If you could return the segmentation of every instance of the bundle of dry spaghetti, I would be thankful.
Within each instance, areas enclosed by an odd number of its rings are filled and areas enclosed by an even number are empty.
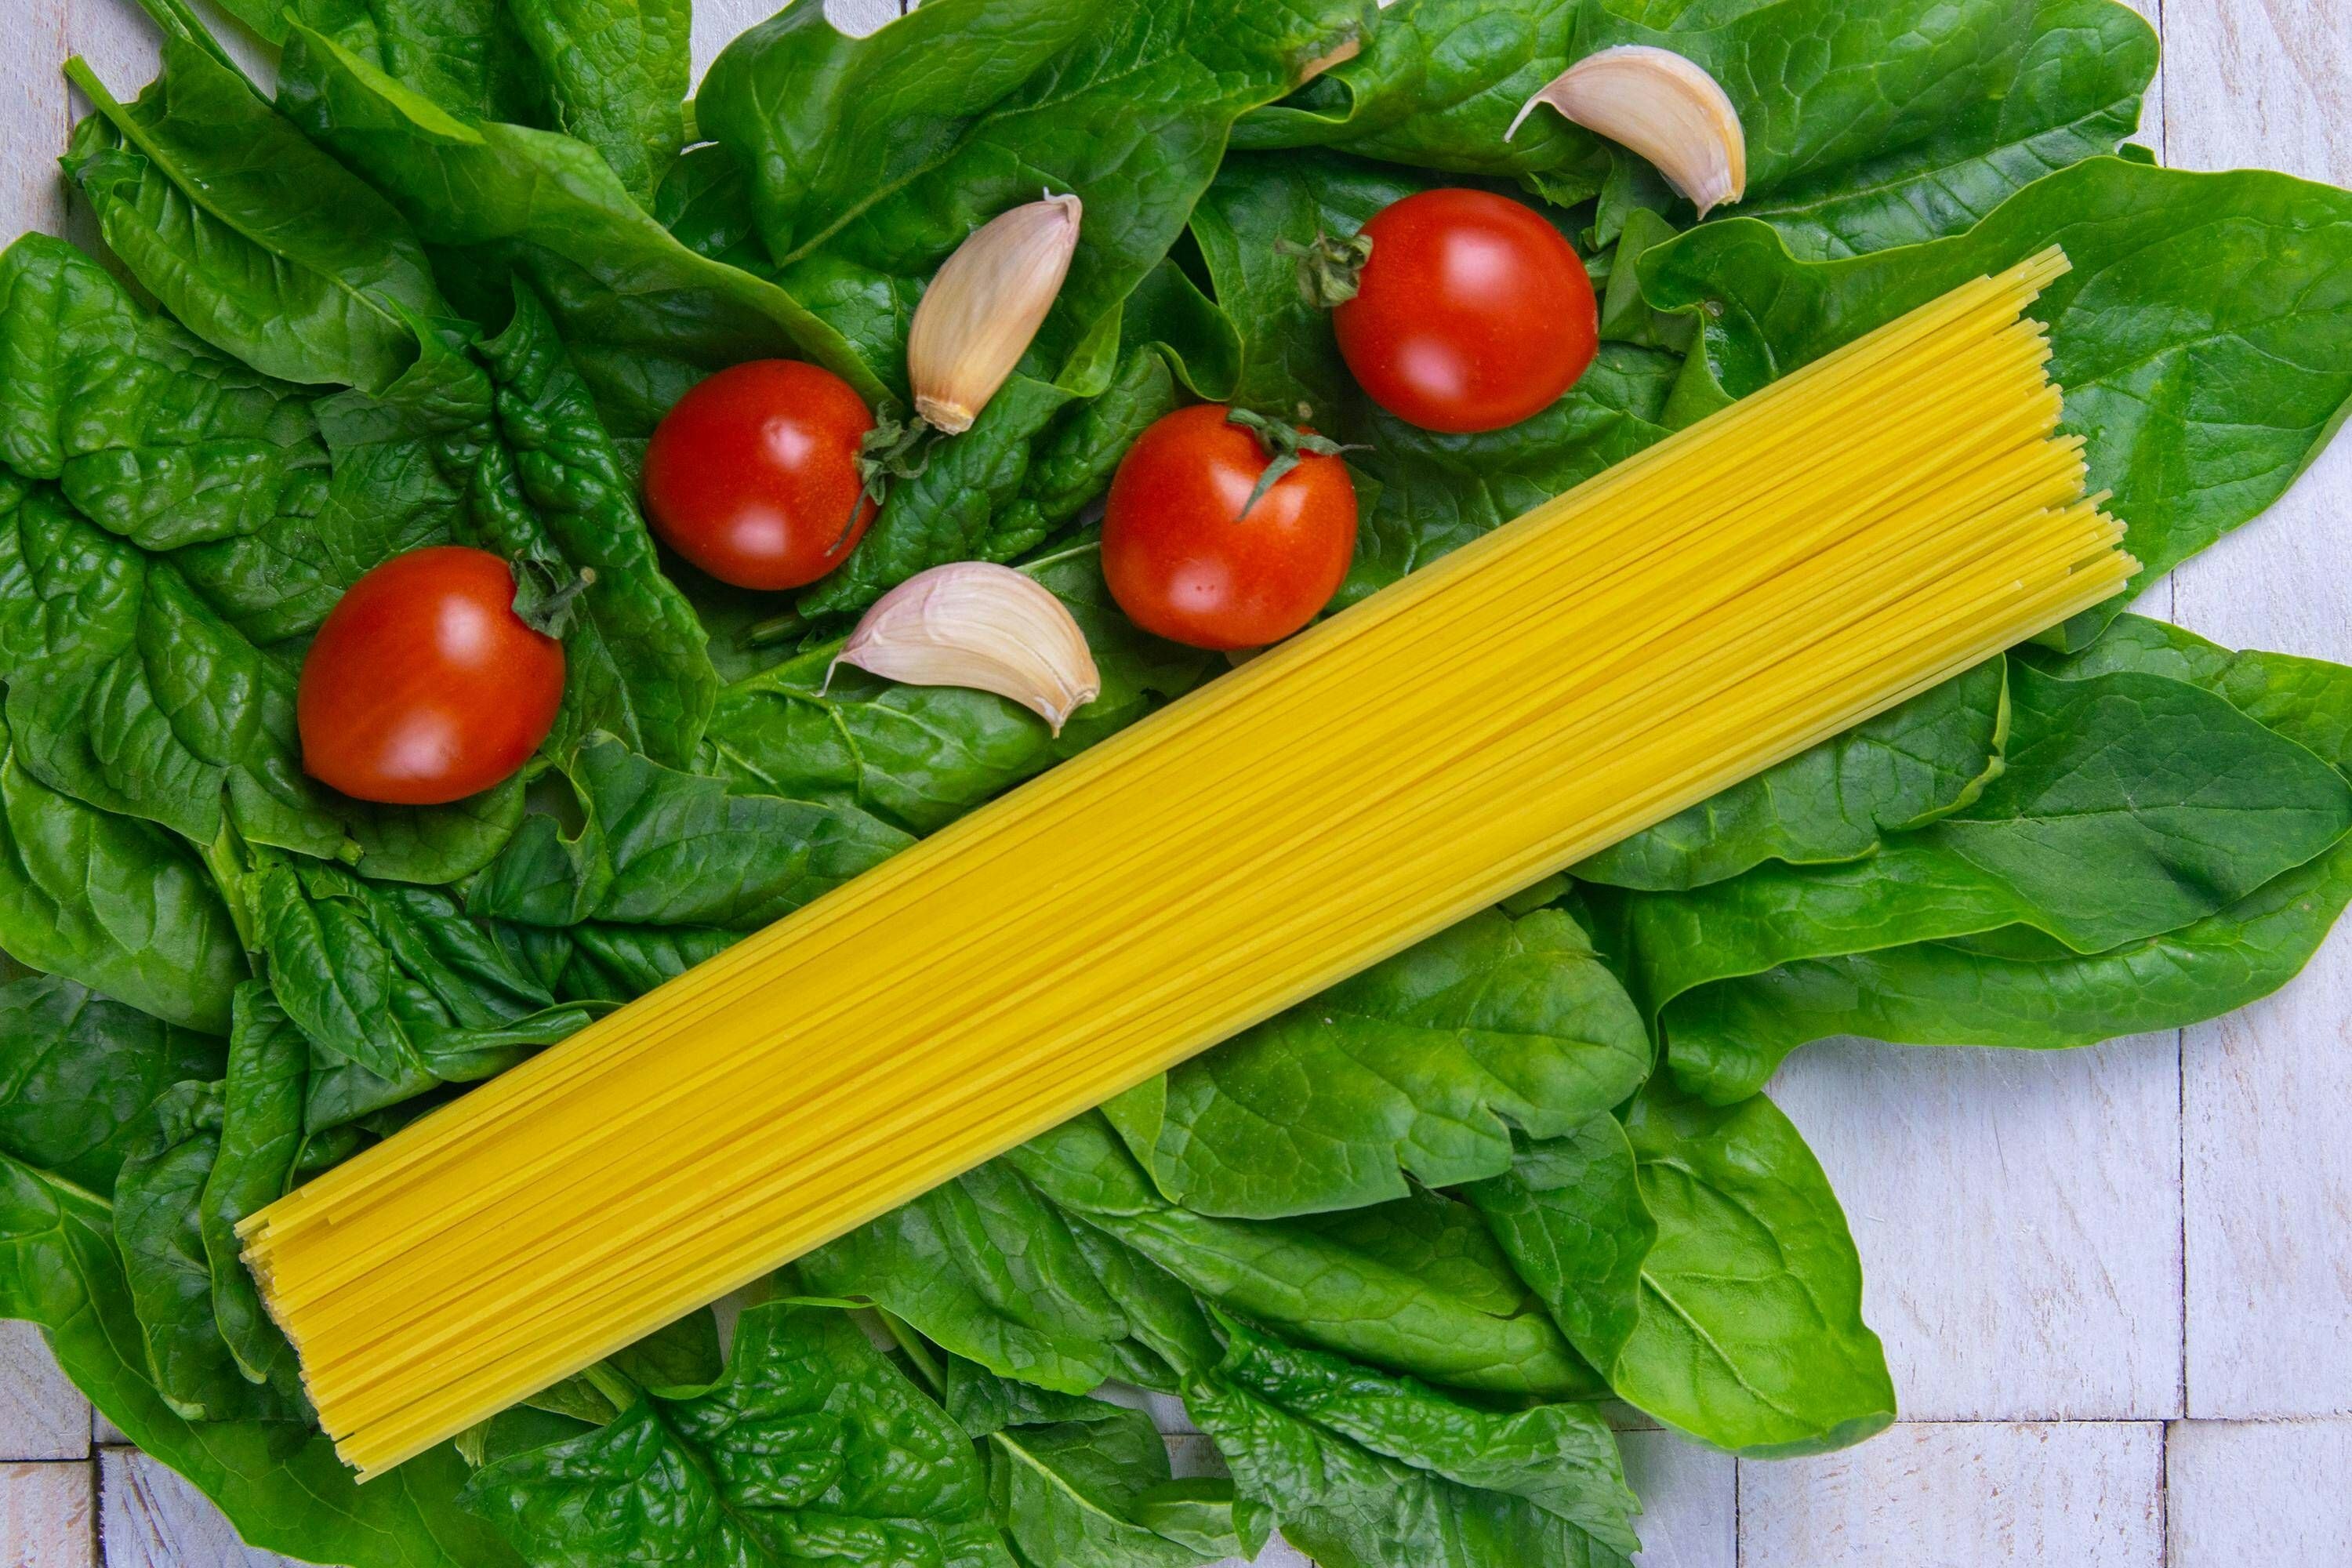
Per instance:
[[[1478,910],[2113,595],[2136,568],[2084,485],[2078,442],[2061,437],[2043,333],[2021,310],[2066,264],[2056,252],[1958,289],[1451,555],[1055,770],[289,1195],[247,1223],[247,1255],[301,1358],[312,1399],[345,1458],[373,1475],[1017,1142]]]

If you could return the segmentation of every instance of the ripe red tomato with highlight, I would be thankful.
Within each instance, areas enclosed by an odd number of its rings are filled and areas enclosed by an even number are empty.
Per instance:
[[[646,450],[642,488],[655,532],[692,563],[719,580],[744,588],[773,591],[803,586],[828,574],[851,552],[877,514],[859,473],[860,447],[876,421],[855,390],[830,371],[798,361],[748,362],[717,373],[691,388],[658,426]]]
[[[1588,271],[1571,247],[1546,220],[1523,204],[1477,190],[1439,189],[1403,198],[1378,213],[1360,231],[1373,242],[1354,298],[1336,307],[1334,323],[1341,353],[1364,391],[1382,407],[1416,426],[1451,434],[1486,431],[1517,424],[1556,402],[1583,374],[1598,351],[1598,308]]]
[[[1267,646],[1302,628],[1327,605],[1348,574],[1356,543],[1359,513],[1351,479],[1340,458],[1306,453],[1251,506],[1248,500],[1270,464],[1269,455],[1253,431],[1228,422],[1229,409],[1219,404],[1180,409],[1151,425],[1123,458],[1109,492],[1102,538],[1102,565],[1113,596],[1130,619],[1156,635],[1199,647],[1232,650]]]
[[[562,643],[527,625],[514,610],[516,582],[507,562],[483,550],[436,545],[395,557],[360,577],[329,613],[304,659],[298,689],[297,717],[305,772],[349,796],[392,805],[436,805],[458,800],[503,782],[523,766],[551,731],[563,694],[565,662]]]

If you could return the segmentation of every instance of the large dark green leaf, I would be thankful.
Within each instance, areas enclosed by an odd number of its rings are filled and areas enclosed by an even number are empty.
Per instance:
[[[1641,1016],[1571,919],[1557,910],[1517,918],[1488,910],[1300,1005],[1110,1103],[1106,1111],[1166,1197],[1198,1213],[1265,1218],[1361,1206],[1409,1195],[1406,1175],[1435,1187],[1496,1174],[1511,1163],[1511,1127],[1550,1137],[1625,1100],[1649,1073],[1651,1049]]]
[[[2072,1047],[2217,1016],[2264,995],[2299,973],[2352,896],[2352,847],[2343,841],[2193,923],[2087,955],[2028,941],[2028,933],[1999,930],[1976,942],[1929,942],[1792,961],[1748,978],[1708,986],[1675,1011],[1676,1074],[1708,1099],[1731,1100],[1761,1084],[1789,1051],[1814,1039],[1852,1033],[1918,1045],[1972,1044],[2042,1048]],[[2231,654],[2177,628],[2126,615],[2084,654],[2051,665],[2054,673],[2083,679],[2118,671],[2184,680],[2218,694],[2265,727],[2352,772],[2352,676],[2340,667],[2273,654]]]
[[[1640,264],[1644,296],[1659,309],[1704,311],[1703,341],[1725,387],[1742,395],[1973,277],[2003,268],[2051,245],[2063,246],[2074,267],[2031,310],[2051,327],[2052,374],[2066,390],[2066,427],[2085,437],[2092,488],[2114,491],[2111,510],[2129,525],[2128,546],[2153,578],[2269,507],[2336,433],[2352,394],[2352,195],[2275,174],[2188,174],[2116,159],[2094,159],[2047,177],[2010,198],[1965,235],[1843,261],[1800,261],[1768,225],[1737,218],[1708,224],[1648,253]],[[2112,617],[2112,609],[2086,616],[2078,641]]]
[[[1642,1198],[1637,1159],[1623,1127],[1612,1114],[1599,1114],[1558,1138],[1520,1140],[1508,1173],[1467,1185],[1464,1194],[1479,1209],[1521,1278],[1544,1300],[1570,1342],[1591,1364],[1612,1376],[1643,1310],[1643,1268],[1657,1236],[1657,1225]]]
[[[464,1466],[448,1447],[436,1448],[362,1489],[310,1422],[186,1422],[166,1405],[146,1375],[144,1350],[111,1233],[112,1213],[104,1200],[35,1167],[0,1156],[0,1314],[37,1323],[68,1375],[135,1446],[187,1476],[225,1512],[247,1542],[310,1561],[373,1568],[503,1568],[519,1561],[486,1525],[456,1504]]]
[[[987,1163],[808,1256],[798,1265],[808,1286],[827,1294],[872,1300],[951,1352],[1024,1383],[1073,1394],[1085,1394],[1120,1372],[1115,1347],[1129,1335],[1128,1320],[1098,1281],[1070,1227],[1071,1224],[1008,1163]]]
[[[163,1019],[215,1034],[226,1031],[229,996],[247,971],[246,955],[231,916],[203,862],[187,845],[152,824],[100,810],[47,787],[20,767],[5,721],[0,721],[0,948],[30,967],[71,978]]]
[[[721,780],[660,767],[604,735],[582,746],[571,769],[585,817],[578,833],[567,838],[552,817],[533,816],[475,885],[467,900],[473,913],[541,926],[566,926],[584,922],[753,928],[782,917],[910,844],[910,837],[856,808],[770,795],[730,795]]]
[[[1608,167],[1608,150],[1599,138],[1554,116],[1531,121],[1505,140],[1522,105],[1568,65],[1580,0],[1528,0],[1502,5],[1488,0],[1397,0],[1383,10],[1360,52],[1307,85],[1297,95],[1247,114],[1234,129],[1235,148],[1258,151],[1328,145],[1383,161],[1461,174],[1520,178],[1556,204],[1573,205],[1596,195]]]
[[[2002,767],[2008,721],[2006,662],[1998,658],[1645,830],[1572,868],[1580,880],[1648,890],[1683,889],[1734,877],[1770,859],[1805,865],[1857,858],[1874,852],[1887,833],[1912,828],[1970,804]]]
[[[1229,1345],[1214,1373],[1187,1384],[1187,1409],[1227,1460],[1257,1525],[1246,1545],[1260,1545],[1266,1524],[1278,1524],[1289,1541],[1329,1568],[1625,1568],[1635,1543],[1630,1521],[1635,1506],[1623,1480],[1613,1436],[1593,1411],[1550,1404],[1504,1415],[1457,1405],[1408,1380],[1388,1379],[1328,1355],[1288,1346],[1228,1321]]]
[[[56,976],[18,980],[0,989],[0,1152],[98,1192],[110,1192],[131,1147],[152,1131],[154,1103],[178,1082],[217,1079],[223,1068],[219,1040],[172,1025]]]
[[[1870,858],[1824,867],[1769,865],[1693,891],[1597,899],[1621,923],[1639,992],[1662,1023],[1671,1058],[1718,1098],[1752,1072],[1706,1065],[1710,1053],[1742,1050],[1736,1035],[1708,1022],[1712,984],[1765,973],[1784,964],[2024,926],[2084,954],[2179,930],[2211,916],[2334,846],[2352,825],[2352,794],[2329,764],[2208,692],[2151,673],[2116,668],[2070,679],[2012,662],[2012,720],[2005,771],[1969,805],[1916,832],[1894,836]]]
[[[384,194],[439,255],[436,273],[457,304],[486,321],[501,316],[518,274],[548,303],[565,344],[620,434],[641,435],[699,374],[747,359],[778,355],[811,358],[841,374],[872,402],[884,389],[843,338],[772,282],[690,251],[638,205],[596,150],[566,135],[456,114],[412,90],[330,37],[297,25],[281,62],[280,102],[289,117]]]
[[[1171,1204],[1156,1193],[1105,1120],[1089,1114],[1048,1133],[1006,1157],[1055,1204],[1122,1243],[1203,1296],[1335,1352],[1450,1386],[1556,1397],[1582,1397],[1598,1391],[1598,1380],[1559,1335],[1465,1206],[1431,1194],[1338,1215],[1271,1222],[1213,1218]]]
[[[547,85],[551,126],[597,149],[631,194],[646,202],[684,144],[683,102],[690,89],[690,9],[688,0],[511,0],[508,7]]]
[[[594,1011],[578,1005],[558,1005],[540,975],[489,923],[467,920],[459,902],[440,889],[373,883],[331,867],[275,858],[260,864],[244,883],[258,944],[266,957],[277,1000],[314,1048],[304,1121],[313,1133],[411,1098],[440,1083],[471,1081],[491,1076],[585,1026]]]
[[[1707,1107],[1656,1079],[1631,1109],[1626,1127],[1639,1162],[1641,1194],[1658,1228],[1643,1266],[1641,1311],[1609,1373],[1612,1388],[1631,1404],[1718,1447],[1766,1458],[1815,1452],[1858,1442],[1893,1421],[1895,1400],[1879,1342],[1860,1318],[1862,1272],[1842,1210],[1815,1159],[1791,1123],[1760,1094],[1727,1110]]]
[[[310,1045],[262,982],[250,982],[237,991],[236,1020],[222,1091],[222,1120],[216,1154],[201,1193],[200,1234],[209,1266],[213,1315],[218,1332],[247,1380],[290,1385],[295,1368],[291,1347],[267,1314],[236,1236],[236,1225],[290,1190],[302,1137]]]
[[[263,373],[298,382],[385,389],[413,360],[420,323],[446,313],[420,246],[384,199],[314,145],[184,26],[173,26],[163,40],[163,72],[133,105],[121,105],[79,60],[68,71],[100,110],[78,132],[65,166],[95,208],[109,247],[191,330]]]
[[[744,1313],[727,1374],[706,1393],[676,1400],[651,1395],[607,1426],[572,1439],[491,1461],[468,1482],[467,1498],[533,1568],[607,1568],[617,1562],[762,1568],[825,1562],[925,1564],[944,1568],[1013,1568],[994,1527],[984,1472],[967,1436],[838,1310],[778,1301]]]
[[[719,685],[702,630],[688,603],[664,574],[635,500],[635,487],[536,295],[518,287],[509,327],[482,349],[498,388],[496,438],[481,445],[472,482],[473,521],[487,543],[509,559],[541,562],[559,571],[595,574],[565,632],[565,701],[551,747],[566,752],[593,731],[610,731],[656,761],[681,765],[694,755]]]

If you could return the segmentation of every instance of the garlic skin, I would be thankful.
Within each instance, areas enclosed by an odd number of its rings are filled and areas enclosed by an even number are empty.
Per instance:
[[[1084,205],[1076,195],[1048,196],[1008,210],[974,231],[939,269],[917,306],[908,335],[908,363],[918,416],[950,436],[967,431],[1014,369],[1056,299],[1067,274],[1079,234]]]
[[[1722,87],[1702,66],[1673,51],[1649,46],[1626,46],[1601,50],[1575,63],[1528,100],[1505,135],[1508,141],[1538,104],[1549,104],[1571,121],[1623,144],[1651,162],[1675,189],[1695,204],[1702,219],[1717,205],[1742,199],[1747,180],[1744,132],[1737,111]]]
[[[995,693],[1028,707],[1047,720],[1056,736],[1073,713],[1100,694],[1100,678],[1083,632],[1062,602],[1032,578],[1005,565],[969,561],[927,570],[890,591],[868,610],[827,670],[845,662],[884,678],[914,685],[966,687]]]

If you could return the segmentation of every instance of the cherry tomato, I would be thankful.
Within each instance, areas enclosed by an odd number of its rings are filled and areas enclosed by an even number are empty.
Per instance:
[[[698,567],[726,583],[749,589],[777,590],[803,586],[824,575],[850,553],[877,510],[864,494],[857,465],[861,443],[876,421],[848,384],[820,366],[774,359],[739,364],[706,378],[686,395],[657,426],[645,456],[644,492],[652,524],[661,538]]]
[[[305,772],[348,795],[391,805],[436,805],[472,795],[509,778],[531,756],[551,731],[563,694],[565,662],[562,643],[529,626],[514,611],[515,580],[507,562],[480,549],[437,545],[394,557],[360,577],[329,613],[305,658],[298,689],[297,717]]]
[[[1485,431],[1518,423],[1555,402],[1584,374],[1597,350],[1598,310],[1589,274],[1572,247],[1546,220],[1519,202],[1474,190],[1439,189],[1407,197],[1381,211],[1361,230],[1373,243],[1355,297],[1336,308],[1335,327],[1341,353],[1361,386],[1380,405],[1416,426],[1452,434]]]
[[[1228,422],[1225,405],[1202,405],[1179,410],[1151,425],[1123,458],[1109,492],[1102,538],[1102,564],[1114,598],[1133,621],[1159,636],[1208,649],[1242,649],[1273,644],[1306,626],[1337,592],[1352,561],[1358,524],[1357,500],[1344,462],[1336,457],[1307,454],[1243,513],[1270,459],[1252,431]]]

